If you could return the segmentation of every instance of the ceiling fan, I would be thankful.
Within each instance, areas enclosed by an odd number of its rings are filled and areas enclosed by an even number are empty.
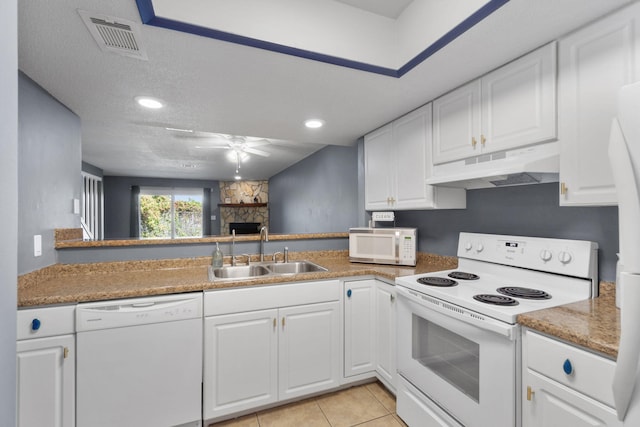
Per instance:
[[[195,148],[200,149],[226,149],[236,153],[236,156],[240,156],[241,153],[249,153],[264,157],[269,157],[271,153],[255,148],[257,147],[270,144],[269,140],[265,138],[242,136],[197,131],[186,135],[176,135],[177,137],[191,139],[199,139],[206,140],[206,144],[196,145]]]

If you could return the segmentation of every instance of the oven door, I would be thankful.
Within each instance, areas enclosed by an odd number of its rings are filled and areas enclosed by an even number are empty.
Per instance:
[[[397,327],[397,350],[398,372],[439,407],[465,426],[511,427],[518,424],[517,409],[519,388],[517,371],[518,361],[519,334],[517,325],[510,325],[398,286]]]

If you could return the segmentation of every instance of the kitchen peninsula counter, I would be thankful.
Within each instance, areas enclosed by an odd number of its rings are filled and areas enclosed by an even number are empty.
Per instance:
[[[416,267],[402,267],[385,265],[353,263],[349,262],[348,251],[326,251],[292,252],[289,261],[308,260],[329,269],[325,272],[317,272],[280,276],[262,276],[246,280],[220,281],[214,282],[208,281],[208,268],[212,257],[145,261],[125,261],[83,264],[56,264],[19,277],[18,284],[18,306],[22,308],[58,304],[69,304],[82,302],[219,289],[336,278],[371,275],[392,280],[400,276],[418,274],[454,268],[457,266],[457,258],[430,254],[419,253]],[[230,263],[228,256],[224,263]]]
[[[599,353],[614,359],[617,357],[620,334],[620,312],[615,305],[615,284],[608,282],[600,282],[600,297],[593,299],[587,300],[552,308],[527,313],[519,315],[517,319],[518,323],[529,328]]]

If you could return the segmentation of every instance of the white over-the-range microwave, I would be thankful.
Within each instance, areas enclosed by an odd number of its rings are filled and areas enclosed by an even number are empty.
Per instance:
[[[351,262],[356,262],[399,265],[416,266],[417,229],[413,228],[349,228],[349,258]]]

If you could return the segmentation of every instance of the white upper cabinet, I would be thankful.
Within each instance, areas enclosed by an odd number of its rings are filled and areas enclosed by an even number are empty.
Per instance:
[[[431,103],[422,107],[365,136],[364,154],[365,158],[365,206],[367,210],[388,209],[404,210],[415,209],[450,208],[464,208],[466,204],[466,194],[462,189],[437,188],[427,185],[425,181],[431,175],[432,117]]]
[[[459,160],[470,157],[552,140],[556,139],[556,45],[554,41],[506,65],[435,100],[433,104],[433,164],[439,164]]]
[[[616,193],[608,157],[608,145],[612,119],[616,115],[618,91],[621,87],[638,79],[640,52],[638,20],[640,16],[640,4],[636,3],[620,11],[567,36],[559,41],[559,129],[560,151],[560,204],[581,206],[592,205],[617,205]]]
[[[364,152],[365,160],[365,197],[366,209],[370,210],[381,209],[388,209],[391,204],[391,197],[394,192],[392,179],[394,176],[395,165],[390,156],[392,155],[392,125],[389,124],[365,136],[365,148]]]
[[[447,94],[433,102],[433,137],[434,141],[433,150],[433,163],[438,164],[456,160],[480,153],[480,147],[477,143],[481,133],[480,126],[481,119],[480,108],[481,85],[479,80],[475,80]]]

